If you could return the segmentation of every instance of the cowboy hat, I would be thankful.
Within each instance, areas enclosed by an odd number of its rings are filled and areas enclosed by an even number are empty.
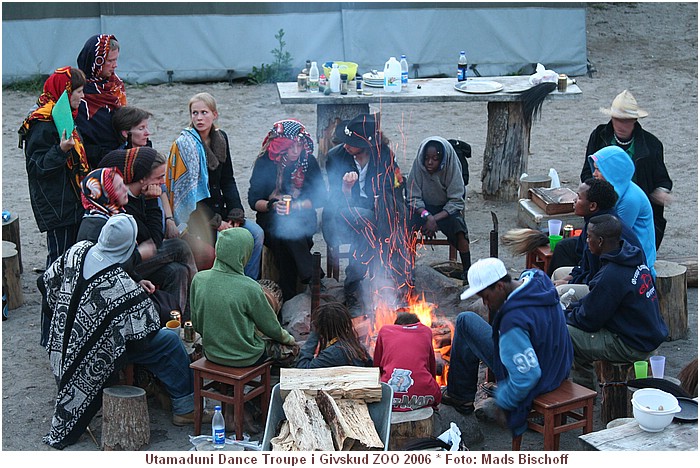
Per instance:
[[[625,90],[616,96],[610,108],[600,108],[600,112],[613,118],[624,119],[636,119],[643,118],[649,115],[647,111],[639,108],[636,100],[632,94],[629,91]]]
[[[376,141],[379,124],[376,114],[361,114],[348,121],[339,123],[336,127],[335,132],[335,139],[339,142],[355,148],[369,148],[377,145]]]

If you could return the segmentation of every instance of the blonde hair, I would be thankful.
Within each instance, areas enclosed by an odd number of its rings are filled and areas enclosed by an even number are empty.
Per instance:
[[[194,127],[191,117],[191,108],[193,103],[198,101],[203,103],[209,110],[218,114],[217,106],[215,98],[211,94],[206,92],[202,92],[195,95],[189,100],[188,107],[190,115],[190,119],[189,126]],[[214,125],[213,128],[217,128]]]
[[[113,38],[109,40],[108,49],[109,52],[114,51],[118,51],[120,50],[120,46],[118,41],[115,39]]]

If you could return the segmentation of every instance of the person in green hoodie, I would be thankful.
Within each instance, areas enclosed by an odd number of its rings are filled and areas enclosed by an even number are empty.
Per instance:
[[[215,248],[216,257],[212,269],[198,272],[193,279],[190,292],[190,302],[193,327],[202,336],[203,352],[207,359],[217,364],[233,367],[246,367],[260,364],[267,359],[265,336],[278,343],[296,346],[294,338],[282,328],[259,283],[244,274],[244,267],[251,256],[254,244],[252,234],[243,228],[236,227],[220,231]]]

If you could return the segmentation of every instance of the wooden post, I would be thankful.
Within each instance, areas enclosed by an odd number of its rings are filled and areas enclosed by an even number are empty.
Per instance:
[[[600,416],[604,425],[611,421],[618,418],[627,418],[631,413],[631,405],[626,382],[633,374],[633,364],[629,363],[613,363],[606,361],[596,361],[596,371],[601,387],[601,395],[602,393]]]
[[[21,247],[20,224],[19,217],[16,213],[12,213],[10,218],[7,222],[3,221],[2,226],[2,240],[11,242],[15,244],[18,256],[19,266],[19,274],[23,273],[23,267]]]
[[[8,310],[12,310],[22,306],[24,301],[22,287],[20,277],[20,271],[18,253],[14,243],[6,241],[2,241],[2,292],[7,301]]]
[[[518,197],[519,179],[521,174],[527,169],[530,134],[530,125],[524,120],[522,101],[514,102],[488,102],[488,126],[483,165],[481,177],[482,181],[482,194],[486,200],[516,201]]]
[[[342,121],[351,119],[360,114],[369,113],[369,104],[317,104],[317,142],[318,146],[316,154],[320,167],[325,169],[326,155],[330,149],[334,147],[333,139],[336,126]]]
[[[403,450],[407,442],[416,438],[431,437],[433,434],[433,409],[429,407],[413,411],[401,412],[392,412],[392,418],[389,443],[389,450]]]
[[[669,332],[668,340],[686,339],[688,335],[688,316],[686,276],[687,268],[677,263],[661,260],[657,260],[654,265],[657,275],[655,283],[662,317],[668,328]]]
[[[150,439],[150,430],[148,409],[145,391],[138,387],[122,385],[119,385],[103,389],[102,449],[106,451],[119,450],[134,451],[149,443]]]
[[[275,258],[273,253],[267,246],[263,246],[262,256],[261,279],[268,279],[273,281],[279,284],[279,272],[275,262]]]

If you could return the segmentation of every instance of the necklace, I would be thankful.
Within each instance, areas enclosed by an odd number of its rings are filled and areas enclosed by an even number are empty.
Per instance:
[[[616,134],[614,132],[614,138],[617,143],[621,146],[626,146],[630,144],[633,141],[634,137],[630,138],[630,140],[626,141],[624,141],[620,140]]]

